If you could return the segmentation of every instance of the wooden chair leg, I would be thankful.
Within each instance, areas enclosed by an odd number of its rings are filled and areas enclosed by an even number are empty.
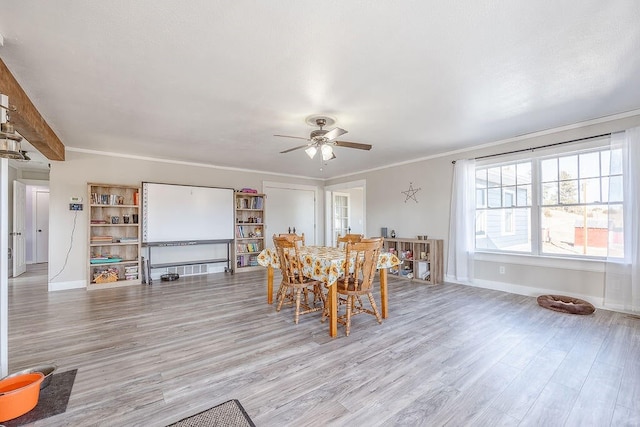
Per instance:
[[[286,295],[287,289],[285,286],[281,285],[278,290],[276,298],[277,300],[277,304],[276,311],[278,312],[280,311],[284,301],[286,299]]]
[[[346,310],[346,336],[349,336],[350,330],[352,307],[354,303],[354,296],[350,295],[347,297]]]
[[[299,318],[302,289],[301,290],[300,288],[296,290],[295,309],[295,317],[294,315],[295,324],[298,324]]]
[[[320,302],[322,306],[323,311],[325,307],[325,300],[323,292],[322,294],[322,290],[321,286],[316,284],[313,288],[313,306],[315,309],[317,302]]]
[[[382,318],[380,313],[377,308],[373,295],[370,292],[368,295],[371,306],[378,322],[380,325],[382,322]]]

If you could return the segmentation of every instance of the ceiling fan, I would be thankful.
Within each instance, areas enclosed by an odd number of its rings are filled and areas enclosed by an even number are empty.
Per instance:
[[[338,127],[331,130],[326,130],[322,127],[329,126],[336,122],[334,119],[323,116],[312,116],[306,119],[308,124],[316,125],[320,128],[313,130],[308,138],[285,135],[275,135],[273,136],[300,139],[309,141],[309,143],[288,149],[279,153],[286,153],[303,148],[309,157],[313,158],[318,150],[321,152],[323,160],[327,161],[336,157],[333,151],[333,147],[338,147],[353,148],[363,150],[370,150],[373,145],[344,141],[339,141],[335,139],[347,133],[347,131]]]

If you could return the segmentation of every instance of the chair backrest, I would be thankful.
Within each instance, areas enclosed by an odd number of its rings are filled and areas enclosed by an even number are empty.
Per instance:
[[[354,242],[348,242],[346,249],[346,272],[350,271],[353,265],[354,272],[353,276],[356,280],[356,285],[359,290],[367,290],[371,288],[377,267],[378,259],[382,246],[383,241],[382,237],[377,239],[364,239],[368,241]]]
[[[343,247],[349,242],[355,243],[356,242],[360,242],[364,235],[360,234],[347,234],[343,236],[339,235],[337,237],[337,247]]]
[[[382,237],[377,237],[373,238],[363,238],[359,241],[362,242],[380,242],[381,248],[382,248],[384,240],[384,238]]]
[[[302,283],[303,277],[301,270],[302,264],[299,253],[297,241],[294,240],[287,236],[278,236],[274,235],[273,238],[274,244],[278,257],[281,271],[284,281],[291,284]]]
[[[288,239],[298,243],[300,247],[301,246],[305,246],[305,236],[303,232],[299,235],[295,233],[282,233],[278,235],[281,237],[287,237]]]

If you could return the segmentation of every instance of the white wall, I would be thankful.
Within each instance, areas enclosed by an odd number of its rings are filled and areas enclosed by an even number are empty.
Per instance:
[[[366,178],[366,212],[367,216],[366,235],[379,235],[381,227],[387,227],[390,233],[393,228],[398,237],[413,237],[419,234],[427,234],[431,238],[444,239],[445,270],[446,261],[450,207],[450,196],[453,173],[452,160],[468,158],[549,144],[623,130],[640,125],[640,115],[633,115],[628,117],[594,121],[589,123],[578,124],[498,143],[483,144],[484,148],[471,150],[463,153],[451,153],[438,157],[327,181],[326,186]],[[598,306],[602,305],[604,278],[602,262],[556,262],[520,256],[478,256],[475,263],[475,285],[529,295],[548,293],[566,294],[586,299]],[[411,181],[413,189],[421,188],[416,194],[417,204],[401,192],[408,190]],[[499,274],[499,266],[505,266],[505,274]]]
[[[350,213],[349,211],[350,221],[351,233],[358,234],[365,234],[364,225],[364,188],[353,188],[345,191],[349,193]]]
[[[190,185],[225,187],[239,189],[245,187],[260,189],[263,181],[293,182],[323,187],[321,181],[300,179],[293,177],[255,173],[248,171],[223,169],[180,163],[181,164],[139,159],[118,157],[67,151],[65,162],[51,162],[50,181],[50,231],[49,270],[50,290],[85,287],[87,283],[87,270],[88,250],[87,239],[88,227],[87,182],[129,185],[140,185],[142,181]],[[72,233],[75,213],[69,210],[69,201],[71,196],[81,196],[84,200],[84,209],[78,213],[75,229]],[[318,222],[320,237],[324,234],[323,223]],[[320,200],[319,213],[324,209]],[[268,200],[265,208],[268,215]],[[69,256],[65,266],[67,251]]]
[[[425,234],[445,241],[444,256],[447,252],[451,185],[453,173],[452,160],[527,148],[640,126],[640,114],[627,117],[575,125],[510,140],[485,144],[480,148],[461,153],[452,153],[415,162],[326,181],[303,180],[308,185],[329,186],[357,180],[366,180],[366,235],[379,235],[381,226],[396,230],[397,237],[412,237]],[[262,188],[261,181],[301,182],[299,178],[159,162],[68,152],[66,162],[52,162],[50,214],[51,226],[49,276],[54,276],[62,268],[70,239],[73,219],[68,209],[68,197],[80,195],[86,198],[86,182],[101,182],[119,184],[137,184],[143,181],[148,181],[241,188],[245,187]],[[553,292],[584,298],[597,305],[601,305],[603,292],[603,263],[593,262],[551,264],[529,257],[491,256],[476,259],[476,285],[530,295]],[[86,286],[87,232],[86,208],[80,215],[67,267],[51,282],[66,285]],[[401,192],[408,190],[410,182],[414,189],[420,189],[415,195],[417,203]],[[324,220],[318,220],[318,236],[324,236]],[[499,274],[499,266],[505,266],[505,274]],[[320,218],[325,209],[319,206]]]

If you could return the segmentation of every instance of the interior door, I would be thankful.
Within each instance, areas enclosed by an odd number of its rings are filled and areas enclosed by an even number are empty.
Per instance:
[[[12,231],[13,271],[13,277],[17,277],[26,271],[26,233],[25,229],[26,207],[26,184],[13,180],[13,227]]]
[[[36,263],[41,263],[48,262],[49,238],[49,191],[36,191],[36,259]]]
[[[349,221],[350,217],[349,208],[349,194],[334,192],[333,195],[333,223],[332,246],[337,246],[337,236],[341,235],[343,236],[350,233]]]
[[[271,186],[265,185],[264,192],[267,197],[265,206],[266,242],[267,247],[273,247],[273,242],[272,237],[274,234],[287,233],[291,227],[291,233],[295,227],[296,234],[305,233],[305,245],[315,245],[316,204],[315,195],[315,190],[291,187],[287,188],[282,183],[283,187]]]

